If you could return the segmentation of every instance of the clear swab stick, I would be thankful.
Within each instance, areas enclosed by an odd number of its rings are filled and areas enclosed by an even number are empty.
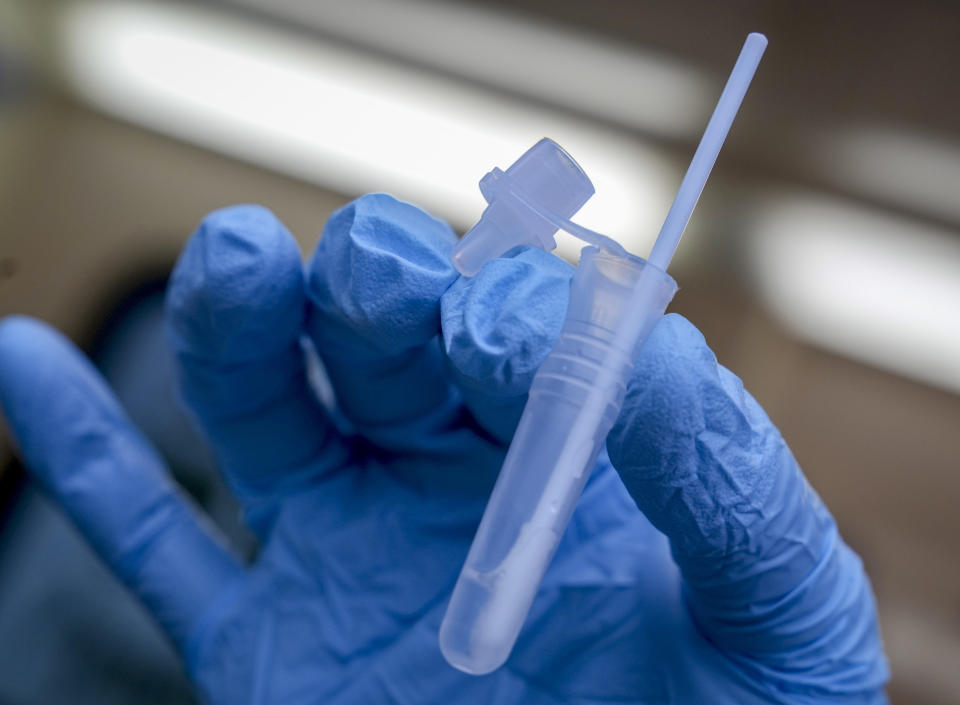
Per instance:
[[[566,219],[593,193],[593,186],[573,159],[551,140],[541,140],[505,172],[495,169],[480,182],[489,205],[479,223],[455,246],[451,260],[464,275],[474,274],[485,261],[520,243],[551,249],[557,226],[595,245],[584,249],[572,282],[566,318],[559,339],[534,378],[526,406],[454,591],[440,630],[440,648],[453,666],[472,674],[490,673],[506,661],[606,438],[619,413],[637,355],[677,289],[675,281],[665,272],[766,46],[766,37],[752,33],[747,39],[647,262]]]
[[[767,45],[767,38],[761,33],[750,33],[747,38],[680,186],[648,258],[649,263],[666,270],[701,194]]]

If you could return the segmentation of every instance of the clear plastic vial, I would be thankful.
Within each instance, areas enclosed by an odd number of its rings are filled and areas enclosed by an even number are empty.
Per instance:
[[[476,675],[492,672],[506,661],[606,438],[619,412],[638,351],[678,288],[671,276],[640,258],[589,247],[584,250],[572,284],[566,319],[557,344],[536,373],[525,409],[440,628],[440,647],[446,659],[458,669]]]

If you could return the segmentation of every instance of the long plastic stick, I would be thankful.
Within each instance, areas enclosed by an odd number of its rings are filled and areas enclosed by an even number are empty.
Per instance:
[[[648,261],[661,269],[666,270],[699,198],[767,45],[767,38],[758,32],[749,34],[713,113],[649,256]]]

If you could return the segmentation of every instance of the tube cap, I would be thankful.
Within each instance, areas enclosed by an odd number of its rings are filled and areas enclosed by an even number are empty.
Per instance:
[[[545,213],[557,219],[568,219],[582,207],[596,190],[583,170],[568,153],[552,140],[545,138],[535,144],[505,171],[495,168],[480,180],[480,190],[489,204],[479,220],[454,247],[451,257],[455,268],[464,276],[474,276],[486,261],[500,256],[518,245],[533,245],[549,251],[556,247],[555,234],[559,228]]]

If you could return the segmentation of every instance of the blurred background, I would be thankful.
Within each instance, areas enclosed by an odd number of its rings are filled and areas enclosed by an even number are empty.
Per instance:
[[[166,455],[179,479],[245,551],[254,551],[200,441],[177,410],[159,324],[165,278],[187,237],[206,212],[235,202],[258,202],[274,209],[310,253],[331,210],[366,191],[389,191],[445,217],[461,232],[477,219],[484,205],[476,181],[493,166],[505,167],[544,134],[563,144],[593,178],[598,193],[576,219],[646,254],[746,33],[765,31],[771,44],[671,270],[682,287],[672,306],[701,328],[722,362],[740,375],[779,427],[873,577],[893,673],[891,700],[922,705],[955,703],[960,687],[960,183],[960,5],[939,1],[768,2],[518,0],[468,3],[421,0],[230,0],[184,3],[160,2],[0,0],[0,314],[28,313],[57,325],[91,353],[135,419]],[[190,703],[193,698],[168,647],[134,603],[115,585],[56,511],[24,479],[7,437],[0,440],[0,703]],[[575,259],[577,246],[563,239],[560,252]]]

